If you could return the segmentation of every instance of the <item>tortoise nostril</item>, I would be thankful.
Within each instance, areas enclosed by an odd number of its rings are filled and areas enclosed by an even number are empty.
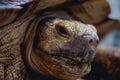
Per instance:
[[[89,43],[92,43],[93,41],[93,39],[90,39]]]
[[[97,35],[98,34],[87,34],[89,35],[85,35],[84,38],[87,42],[87,45],[91,46],[95,45],[93,46],[97,46],[98,42],[99,44],[99,39]]]
[[[98,45],[99,41],[99,40],[97,40],[96,42]]]

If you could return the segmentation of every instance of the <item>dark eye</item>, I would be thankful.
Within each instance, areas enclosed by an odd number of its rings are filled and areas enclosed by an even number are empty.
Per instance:
[[[66,29],[62,26],[58,25],[60,26],[56,26],[56,27],[58,34],[64,37],[68,37],[68,33]]]

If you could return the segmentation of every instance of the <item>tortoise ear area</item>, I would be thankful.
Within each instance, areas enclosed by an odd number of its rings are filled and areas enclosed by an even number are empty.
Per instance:
[[[40,38],[40,34],[42,26],[46,25],[45,24],[45,22],[49,21],[51,19],[55,19],[55,17],[49,16],[42,16],[40,19],[38,16],[38,18],[34,20],[35,21],[29,24],[30,25],[28,29],[27,27],[26,33],[24,37],[24,39],[22,43],[21,44],[22,46],[20,47],[25,48],[24,51],[25,49],[24,53],[26,50],[27,49],[31,48],[29,49],[34,48],[36,48],[38,44]],[[32,26],[33,24],[37,24],[36,23],[38,24],[36,26]]]
[[[39,41],[40,39],[40,35],[42,28],[45,24],[45,23],[51,21],[49,20],[55,19],[55,17],[51,17],[49,18],[45,18],[41,20],[38,24],[35,35],[33,46],[33,48],[37,48],[38,46]]]

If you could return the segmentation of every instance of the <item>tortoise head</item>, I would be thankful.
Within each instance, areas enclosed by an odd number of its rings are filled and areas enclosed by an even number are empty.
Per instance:
[[[88,24],[84,24],[80,22],[72,20],[69,20],[57,18],[53,18],[45,20],[44,20],[40,22],[40,24],[37,28],[35,34],[34,42],[29,42],[29,40],[33,34],[31,31],[31,35],[29,39],[28,38],[28,42],[26,41],[27,44],[32,43],[32,47],[31,49],[29,48],[28,49],[26,53],[26,59],[27,63],[32,70],[41,74],[49,76],[53,76],[58,78],[60,79],[73,80],[77,79],[90,72],[91,65],[90,64],[94,57],[96,52],[96,47],[98,43],[98,38],[95,27],[94,29],[94,26]],[[30,47],[31,45],[28,45],[28,47]]]

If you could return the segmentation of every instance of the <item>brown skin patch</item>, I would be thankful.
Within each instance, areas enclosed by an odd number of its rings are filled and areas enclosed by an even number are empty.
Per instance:
[[[51,75],[60,79],[69,80],[73,80],[78,79],[86,74],[90,72],[90,64],[94,57],[96,52],[96,48],[98,39],[98,37],[96,33],[96,30],[92,25],[84,24],[80,22],[69,20],[56,19],[52,19],[48,21],[43,25],[38,28],[39,30],[38,34],[37,32],[39,39],[38,44],[34,45],[37,46],[33,49],[29,59],[28,62],[31,68],[35,71],[41,74],[51,76]],[[94,36],[96,40],[94,41],[96,42],[92,43],[93,41],[90,42],[89,37],[91,37]]]

